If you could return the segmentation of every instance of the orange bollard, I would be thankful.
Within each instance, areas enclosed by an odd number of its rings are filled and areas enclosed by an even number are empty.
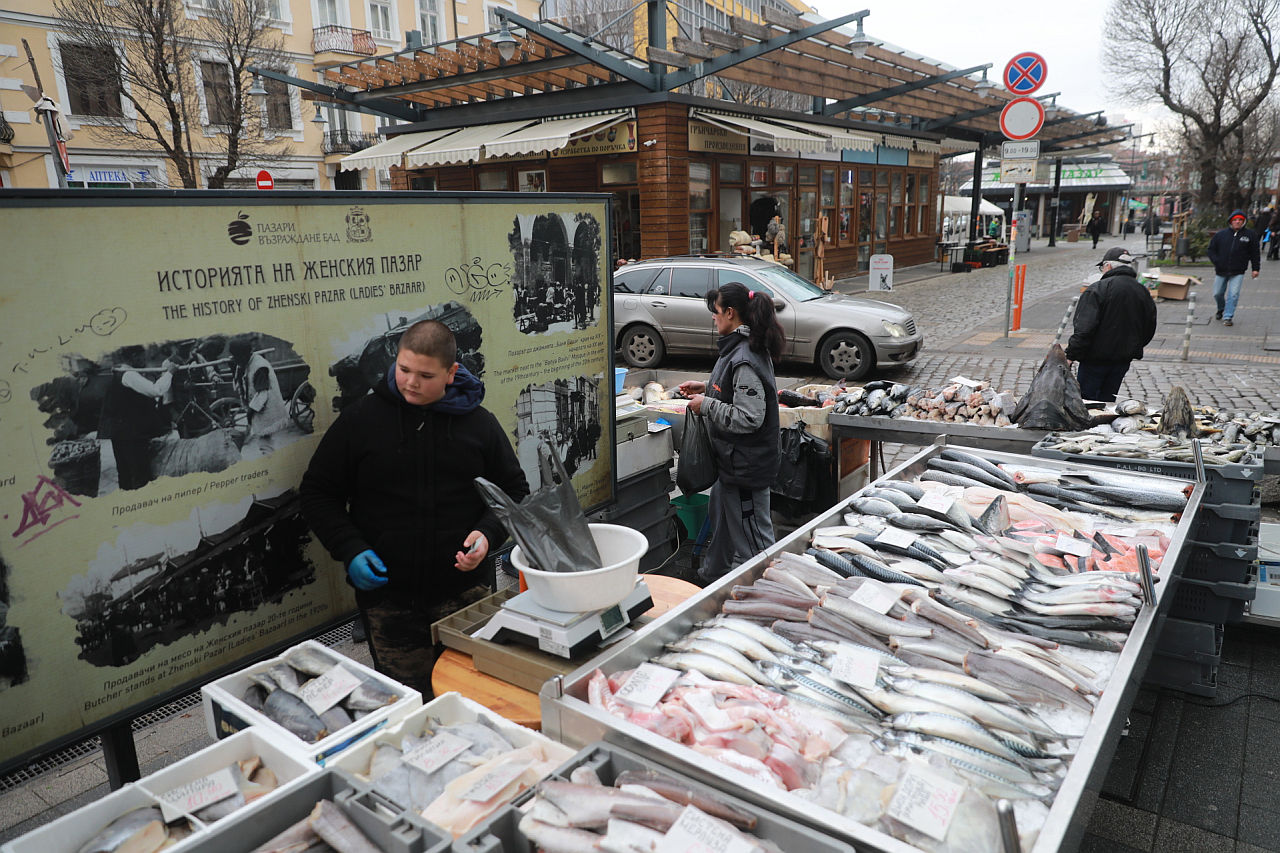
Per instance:
[[[1018,264],[1015,270],[1014,301],[1012,315],[1011,332],[1020,330],[1024,294],[1025,288],[1026,264]]]

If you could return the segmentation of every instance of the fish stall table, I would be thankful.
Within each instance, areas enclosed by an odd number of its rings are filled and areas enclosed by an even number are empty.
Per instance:
[[[453,691],[486,707],[514,723],[536,730],[541,729],[541,713],[538,694],[514,685],[477,670],[471,655],[447,647],[437,661],[432,673],[432,688],[436,696]],[[635,626],[642,626],[658,618],[700,591],[696,585],[680,579],[664,575],[644,574],[643,578],[650,591],[653,606],[638,617]]]
[[[930,445],[941,436],[947,436],[948,440],[988,450],[1029,455],[1032,447],[1047,435],[1049,431],[920,420],[913,419],[859,416],[832,413],[828,419],[834,441],[838,444],[840,439],[863,439],[872,441],[870,460],[870,480],[878,477],[877,446],[885,442],[912,445]]]
[[[804,553],[814,529],[840,524],[852,498],[842,501],[649,626],[568,675],[547,680],[541,691],[543,730],[550,736],[574,746],[601,740],[641,753],[700,781],[731,791],[757,805],[854,844],[861,853],[918,853],[922,849],[788,791],[769,788],[744,771],[719,762],[591,704],[587,689],[595,668],[607,674],[635,668],[719,612],[732,587],[757,581],[778,552]],[[1154,603],[1142,605],[1076,746],[1075,755],[1053,799],[1035,842],[1026,853],[1046,853],[1078,849],[1170,606],[1188,551],[1187,544],[1206,486],[1199,482],[1192,490],[1155,577]],[[1072,471],[1103,470],[1097,467],[984,450],[977,454],[994,463],[1007,462]],[[890,472],[893,477],[908,480],[926,471],[926,463],[945,448],[934,447],[925,449]],[[1002,848],[998,836],[982,849],[997,851]]]

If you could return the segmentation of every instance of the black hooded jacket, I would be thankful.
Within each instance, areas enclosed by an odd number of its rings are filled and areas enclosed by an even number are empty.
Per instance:
[[[302,508],[309,525],[331,555],[345,566],[358,553],[371,548],[388,568],[389,583],[372,592],[356,591],[362,608],[390,599],[427,607],[486,580],[486,565],[465,573],[454,568],[455,556],[473,528],[485,534],[492,553],[508,536],[501,521],[482,499],[472,480],[480,475],[499,485],[517,502],[529,493],[527,482],[510,442],[493,414],[479,405],[484,395],[483,383],[460,366],[443,399],[426,407],[407,404],[395,386],[394,363],[385,381],[343,411],[321,439],[300,485]]]
[[[1133,268],[1117,265],[1104,274],[1100,280],[1092,284],[1081,294],[1073,320],[1074,331],[1067,346],[1066,355],[1070,360],[1085,362],[1120,363],[1143,358],[1143,348],[1153,339],[1156,326],[1156,310],[1152,296],[1135,278]]]

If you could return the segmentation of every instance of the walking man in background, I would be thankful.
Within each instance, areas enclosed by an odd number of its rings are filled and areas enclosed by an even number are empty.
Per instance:
[[[1245,272],[1252,264],[1252,278],[1258,278],[1260,268],[1260,251],[1258,236],[1245,226],[1246,216],[1242,210],[1235,210],[1229,218],[1229,228],[1217,231],[1209,242],[1207,254],[1215,269],[1214,296],[1217,307],[1216,318],[1222,320],[1225,326],[1232,325]]]
[[[1096,249],[1100,237],[1104,231],[1105,225],[1100,211],[1094,210],[1091,218],[1085,227],[1086,233],[1090,235],[1092,239],[1092,248]]]
[[[1067,358],[1078,363],[1077,377],[1084,400],[1113,402],[1132,360],[1142,358],[1144,348],[1153,338],[1156,327],[1156,310],[1153,297],[1136,278],[1134,267],[1135,259],[1124,247],[1113,247],[1107,251],[1098,265],[1102,270],[1102,277],[1083,292],[1079,300],[1073,321],[1074,329],[1066,350]]]

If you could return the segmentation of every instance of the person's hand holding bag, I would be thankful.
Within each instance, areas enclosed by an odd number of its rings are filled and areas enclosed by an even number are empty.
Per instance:
[[[363,591],[370,591],[384,585],[388,582],[386,568],[376,553],[370,549],[366,549],[355,556],[348,565],[347,569],[349,577],[356,588]]]

